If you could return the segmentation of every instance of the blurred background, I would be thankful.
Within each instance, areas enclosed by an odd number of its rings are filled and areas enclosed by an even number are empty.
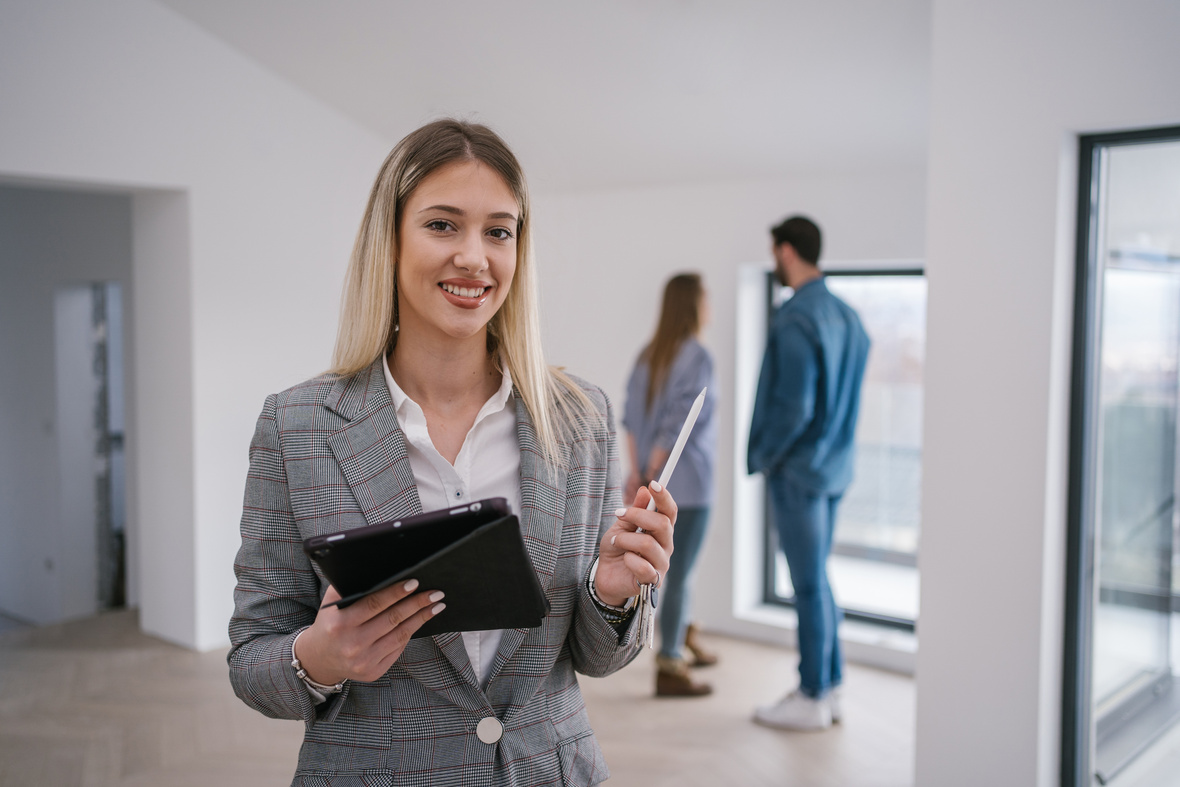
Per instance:
[[[787,296],[770,283],[769,227],[790,213],[808,213],[822,226],[833,287],[862,311],[874,339],[856,477],[838,529],[832,567],[850,660],[915,676],[913,783],[1046,785],[1109,782],[1154,740],[1168,748],[1169,709],[1114,765],[1098,767],[1104,742],[1171,696],[1178,660],[1175,484],[1180,168],[1170,136],[1113,138],[1091,149],[1078,136],[1177,127],[1180,6],[1155,0],[1124,3],[913,0],[756,1],[610,0],[596,4],[267,0],[3,0],[0,4],[0,583],[0,615],[12,630],[88,619],[108,609],[132,608],[141,632],[201,653],[225,647],[248,441],[264,397],[327,368],[345,265],[373,177],[394,142],[422,123],[448,114],[492,125],[519,155],[531,187],[549,360],[601,385],[620,407],[627,371],[652,327],[662,281],[684,269],[703,273],[714,316],[706,334],[721,380],[718,500],[697,583],[699,617],[709,633],[782,647],[794,642],[790,582],[766,526],[761,482],[744,474],[745,443],[768,306]]]

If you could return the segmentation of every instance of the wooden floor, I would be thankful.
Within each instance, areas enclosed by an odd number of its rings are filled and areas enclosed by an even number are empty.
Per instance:
[[[289,784],[302,732],[302,723],[267,719],[243,705],[229,689],[224,651],[197,654],[139,633],[134,612],[118,612],[64,625],[0,631],[0,785],[51,787],[126,785],[226,787]],[[582,679],[590,715],[612,771],[611,787],[798,785],[802,787],[901,787],[911,784],[915,688],[908,677],[850,665],[845,682],[845,722],[824,733],[786,733],[762,728],[749,721],[753,707],[781,695],[794,684],[794,652],[720,637],[705,638],[722,656],[722,664],[697,673],[713,682],[717,693],[704,699],[653,699],[654,661],[649,652],[620,673],[605,679]]]

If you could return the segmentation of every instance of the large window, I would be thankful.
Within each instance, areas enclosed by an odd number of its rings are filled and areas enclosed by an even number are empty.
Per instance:
[[[1133,785],[1174,784],[1180,763],[1177,723],[1180,718],[1180,657],[1174,641],[1180,634],[1180,583],[1177,506],[1180,393],[1180,128],[1081,138],[1079,228],[1071,449],[1070,522],[1063,767],[1063,786],[1076,787],[1098,784]]]
[[[828,288],[858,311],[872,344],[864,381],[857,429],[855,477],[840,506],[829,569],[834,595],[848,617],[913,630],[918,613],[917,555],[920,531],[920,512],[923,380],[925,340],[926,283],[920,267],[873,269],[834,266],[825,267]],[[779,548],[767,504],[765,601],[790,606],[793,594],[788,567]],[[775,308],[792,293],[767,275],[767,309]]]

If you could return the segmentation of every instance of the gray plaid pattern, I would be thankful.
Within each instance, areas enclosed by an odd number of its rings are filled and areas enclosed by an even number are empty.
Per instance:
[[[504,631],[486,692],[480,689],[459,633],[414,640],[385,676],[372,683],[348,682],[344,691],[316,707],[289,663],[294,634],[312,623],[327,583],[301,549],[305,538],[422,512],[402,435],[379,361],[350,379],[325,375],[266,399],[251,445],[241,529],[242,543],[235,562],[235,611],[230,623],[230,679],[236,693],[250,706],[271,717],[303,720],[307,726],[293,785],[592,785],[610,775],[591,729],[574,672],[603,677],[627,664],[640,650],[633,626],[622,638],[600,617],[584,586],[600,535],[621,503],[620,476],[611,405],[600,389],[579,381],[601,415],[584,435],[561,446],[569,460],[563,469],[543,461],[533,424],[517,398],[518,439],[521,451],[522,534],[552,610],[539,628]],[[492,714],[505,725],[502,739],[490,746],[475,735],[477,722]]]

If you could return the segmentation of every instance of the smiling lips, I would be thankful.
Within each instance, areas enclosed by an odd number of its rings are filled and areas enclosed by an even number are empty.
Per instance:
[[[477,308],[483,304],[491,288],[487,286],[460,286],[447,282],[440,282],[440,287],[449,301],[454,304],[466,308]]]

